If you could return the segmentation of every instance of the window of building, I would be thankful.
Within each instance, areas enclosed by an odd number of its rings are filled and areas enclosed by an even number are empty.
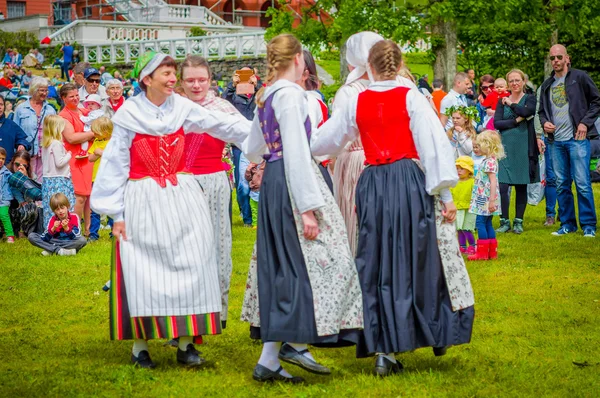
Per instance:
[[[26,16],[26,4],[25,2],[15,1],[8,1],[7,4],[7,17],[10,18],[15,18],[22,17]]]
[[[90,6],[86,7],[83,7],[82,10],[82,16],[84,19],[88,19],[92,17],[92,7],[88,7]]]

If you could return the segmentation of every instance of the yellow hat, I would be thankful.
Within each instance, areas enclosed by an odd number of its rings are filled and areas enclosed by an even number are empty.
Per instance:
[[[474,163],[473,159],[469,156],[461,156],[456,159],[455,164],[455,165],[460,167],[470,172],[470,174],[474,174]]]

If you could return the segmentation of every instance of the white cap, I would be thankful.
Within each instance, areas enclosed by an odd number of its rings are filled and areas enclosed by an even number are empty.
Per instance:
[[[84,104],[89,102],[93,102],[98,104],[98,105],[102,106],[102,102],[101,97],[97,94],[91,94],[84,100]]]
[[[382,36],[376,33],[367,31],[352,35],[346,42],[346,59],[348,63],[355,68],[348,76],[346,82],[348,84],[358,79],[367,72],[368,59],[371,48],[378,42],[384,40]]]

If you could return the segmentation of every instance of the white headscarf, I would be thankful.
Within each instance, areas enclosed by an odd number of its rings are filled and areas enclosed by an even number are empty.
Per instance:
[[[358,79],[368,71],[367,67],[369,52],[374,45],[378,42],[384,40],[384,38],[378,34],[368,31],[353,34],[346,42],[346,59],[348,63],[356,69],[351,71],[347,78],[346,85]]]

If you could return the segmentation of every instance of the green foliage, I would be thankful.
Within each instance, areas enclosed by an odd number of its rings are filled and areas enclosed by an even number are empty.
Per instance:
[[[287,8],[285,0],[278,0],[280,8],[269,7],[265,15],[270,18],[269,26],[266,30],[265,35],[265,39],[267,42],[277,35],[284,33],[289,33],[296,34],[292,27],[294,18],[290,10]]]
[[[199,37],[206,36],[207,34],[207,33],[202,27],[198,26],[193,26],[195,27],[190,28],[190,36],[193,37]]]
[[[109,298],[100,288],[108,280],[111,251],[107,231],[101,231],[101,239],[72,257],[45,257],[24,238],[11,245],[0,241],[0,390],[5,397],[67,396],[142,397],[190,396],[195,397],[486,397],[594,397],[600,389],[598,348],[600,316],[600,266],[597,243],[583,238],[581,232],[554,239],[549,235],[555,228],[544,228],[545,205],[528,206],[524,235],[499,234],[499,259],[494,261],[471,262],[467,264],[475,295],[476,314],[471,344],[450,348],[444,357],[434,357],[429,348],[397,355],[406,368],[402,374],[382,380],[371,376],[374,359],[355,359],[355,347],[335,349],[310,348],[316,359],[333,370],[331,376],[316,376],[287,363],[283,365],[286,370],[307,380],[305,385],[261,384],[252,380],[252,370],[260,356],[261,344],[249,339],[248,324],[239,321],[249,261],[257,232],[243,227],[236,204],[233,213],[233,267],[228,323],[222,335],[207,337],[200,349],[208,362],[204,368],[192,370],[179,366],[176,361],[176,349],[163,346],[164,341],[149,341],[150,353],[158,368],[152,370],[134,368],[130,363],[131,342],[109,341]],[[600,186],[594,185],[594,194],[600,197]]]
[[[327,61],[338,61],[339,63],[340,57],[340,52],[337,50],[329,50],[327,51],[320,51],[316,57],[320,60]]]
[[[22,31],[16,32],[7,32],[0,30],[0,48],[4,51],[1,55],[3,58],[4,53],[7,48],[16,49],[24,57],[28,54],[31,49],[39,48],[39,43],[37,37],[33,33],[29,32]]]
[[[398,0],[316,0],[311,6],[303,10],[300,24],[292,30],[294,17],[291,11],[285,7],[273,13],[274,18],[268,32],[272,36],[284,32],[293,32],[310,50],[338,49],[349,36],[359,31],[372,30],[401,43],[413,43],[419,39],[430,40],[433,51],[444,44],[444,33],[431,34],[431,28],[441,21],[453,21],[456,25],[460,53],[458,69],[474,68],[477,75],[489,73],[495,76],[503,75],[512,68],[521,68],[538,84],[543,79],[545,58],[551,43],[551,36],[554,31],[558,31],[558,42],[567,44],[573,67],[587,70],[596,81],[600,83],[600,67],[597,50],[600,46],[600,8],[595,0],[420,0],[406,2]],[[428,56],[431,63],[435,60],[432,50]]]
[[[331,100],[335,97],[336,92],[338,91],[342,84],[338,82],[331,85],[323,85],[320,89],[325,98],[325,102],[329,104]],[[339,74],[338,72],[338,76],[339,78]]]

